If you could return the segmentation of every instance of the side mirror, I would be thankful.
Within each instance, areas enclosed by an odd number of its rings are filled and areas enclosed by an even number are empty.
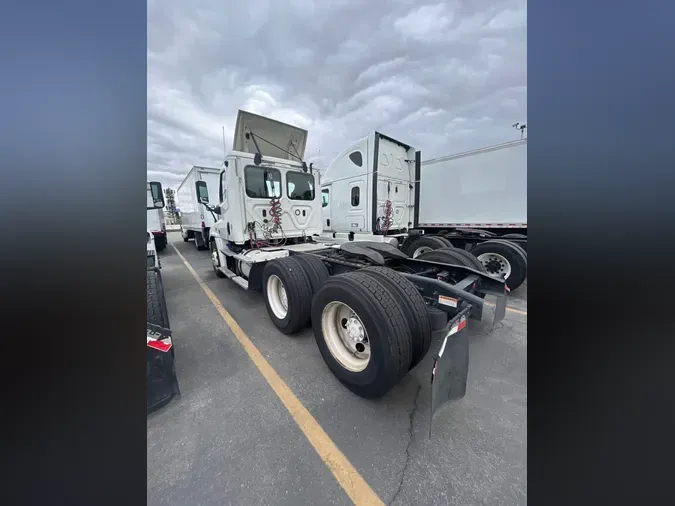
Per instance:
[[[153,205],[156,208],[163,208],[165,205],[164,196],[162,188],[161,183],[157,182],[149,182],[148,184],[150,188],[152,197]]]
[[[197,198],[199,203],[207,205],[209,204],[208,191],[205,181],[197,181],[195,184],[196,188]]]

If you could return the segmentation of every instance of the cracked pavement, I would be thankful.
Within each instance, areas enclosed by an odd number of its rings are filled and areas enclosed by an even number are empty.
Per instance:
[[[401,505],[479,504],[526,505],[527,389],[527,315],[507,311],[505,320],[491,330],[492,308],[486,308],[483,322],[470,321],[470,365],[466,398],[446,404],[434,417],[432,440],[428,438],[430,394],[428,384],[430,355],[384,398],[375,401],[358,398],[341,385],[330,373],[321,358],[310,329],[292,337],[279,333],[267,319],[261,295],[243,291],[231,282],[217,278],[211,269],[208,252],[198,252],[192,243],[184,243],[172,232],[170,238],[320,425],[386,504]],[[235,340],[212,305],[170,246],[162,257],[166,293],[176,349],[176,366],[183,396],[148,418],[148,504],[286,504],[290,506],[334,504],[347,505],[352,503]],[[527,312],[526,284],[510,295],[509,306]]]

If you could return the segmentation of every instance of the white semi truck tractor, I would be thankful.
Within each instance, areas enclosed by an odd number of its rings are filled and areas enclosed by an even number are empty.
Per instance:
[[[445,251],[442,256],[455,255],[456,261],[505,280],[509,289],[516,289],[525,281],[527,272],[527,139],[517,141],[457,155],[421,162],[421,152],[404,143],[376,132],[355,143],[336,157],[323,176],[321,183],[324,235],[342,241],[367,240],[385,242],[395,245],[412,258],[440,258],[436,250]]]
[[[494,323],[504,318],[506,299],[505,281],[488,275],[479,269],[445,261],[448,257],[430,259],[412,258],[385,241],[337,241],[322,236],[322,200],[317,173],[303,161],[307,137],[306,130],[239,110],[234,137],[233,150],[226,156],[220,176],[218,203],[200,201],[217,219],[209,235],[211,258],[216,275],[230,280],[242,288],[262,292],[269,319],[283,334],[293,334],[310,325],[320,352],[329,370],[350,390],[363,397],[383,396],[415,366],[428,367],[433,411],[446,401],[465,395],[469,361],[467,336],[463,330],[471,319],[482,319],[485,294],[496,295]],[[375,205],[354,219],[373,220]]]

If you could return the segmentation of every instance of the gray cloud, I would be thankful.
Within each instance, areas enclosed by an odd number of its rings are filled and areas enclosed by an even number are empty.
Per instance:
[[[526,0],[463,0],[423,3],[407,0],[285,0],[251,0],[243,2],[148,0],[148,176],[175,188],[192,165],[219,166],[223,158],[222,126],[230,149],[237,109],[245,109],[308,129],[307,160],[326,168],[333,157],[356,140],[376,129],[422,149],[424,160],[520,137],[511,125],[527,118]]]

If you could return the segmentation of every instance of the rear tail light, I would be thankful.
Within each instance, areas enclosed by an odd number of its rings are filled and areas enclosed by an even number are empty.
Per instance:
[[[205,221],[202,221],[201,223],[201,227],[204,228],[206,228],[205,223]]]

